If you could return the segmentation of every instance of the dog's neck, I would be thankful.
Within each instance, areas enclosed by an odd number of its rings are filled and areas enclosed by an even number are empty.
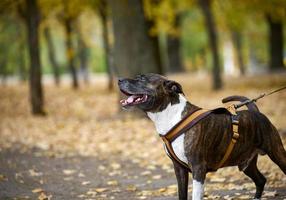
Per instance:
[[[164,135],[174,126],[177,124],[188,111],[186,111],[190,105],[192,106],[183,95],[179,94],[179,103],[173,105],[170,103],[163,111],[154,113],[150,112],[147,112],[148,117],[154,122],[156,129],[159,134]]]

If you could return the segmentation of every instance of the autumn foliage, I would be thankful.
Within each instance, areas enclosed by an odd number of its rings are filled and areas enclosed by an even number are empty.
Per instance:
[[[120,193],[125,197],[144,199],[154,199],[161,196],[176,196],[175,180],[171,162],[163,150],[162,142],[158,136],[152,123],[146,118],[135,118],[131,115],[123,115],[118,113],[119,106],[117,92],[109,92],[105,90],[107,80],[99,77],[96,83],[76,92],[66,86],[58,88],[49,84],[45,85],[46,95],[46,117],[35,117],[30,114],[28,107],[28,86],[13,86],[1,87],[0,106],[0,148],[2,153],[13,149],[19,151],[23,154],[30,154],[42,158],[47,158],[53,160],[62,158],[96,160],[106,160],[92,165],[88,164],[79,168],[80,164],[72,164],[60,169],[59,176],[68,181],[77,180],[82,191],[75,195],[84,198],[108,199],[112,197],[120,199]],[[242,79],[227,79],[228,86],[224,91],[216,92],[211,91],[207,84],[201,84],[212,82],[208,76],[199,77],[191,74],[170,76],[181,83],[188,98],[192,103],[207,108],[213,108],[221,105],[221,99],[229,95],[238,94],[250,97],[255,97],[263,92],[269,91],[282,85],[286,84],[284,75],[279,75],[252,77]],[[237,168],[226,168],[208,175],[207,180],[206,192],[208,199],[216,199],[222,196],[226,199],[249,199],[254,191],[255,186],[244,174],[239,172]],[[267,115],[279,130],[283,138],[284,146],[286,141],[285,129],[286,93],[282,92],[258,101],[259,109]],[[278,167],[266,156],[259,158],[259,168],[268,179],[265,198],[270,199],[280,198],[281,188],[285,188],[285,177]],[[44,175],[35,176],[35,173],[46,173],[39,168],[30,166],[34,171],[27,172],[29,175],[44,182],[33,186],[31,190],[33,195],[39,196],[43,193],[47,196],[51,195],[56,199],[57,193],[48,189],[48,185],[53,176],[43,179]],[[10,179],[6,179],[7,175],[0,171],[0,184],[9,184]],[[86,167],[90,167],[94,174],[93,176],[86,176]],[[100,178],[101,172],[105,172],[100,183],[92,182]],[[29,179],[20,179],[25,182]]]

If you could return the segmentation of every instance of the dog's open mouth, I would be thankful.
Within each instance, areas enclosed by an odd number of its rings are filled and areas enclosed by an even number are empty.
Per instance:
[[[120,100],[121,105],[124,106],[129,106],[136,105],[146,102],[148,98],[148,95],[146,94],[129,94],[124,91],[122,91],[124,94],[128,96],[128,97],[129,98]]]

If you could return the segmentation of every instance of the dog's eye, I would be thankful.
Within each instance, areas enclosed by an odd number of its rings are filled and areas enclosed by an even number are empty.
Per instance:
[[[142,76],[139,75],[134,78],[137,80],[142,81],[146,81],[146,78],[143,76]]]

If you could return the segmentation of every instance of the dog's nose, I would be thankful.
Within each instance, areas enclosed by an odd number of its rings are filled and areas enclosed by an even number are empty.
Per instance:
[[[124,78],[118,78],[118,83],[123,82]]]

